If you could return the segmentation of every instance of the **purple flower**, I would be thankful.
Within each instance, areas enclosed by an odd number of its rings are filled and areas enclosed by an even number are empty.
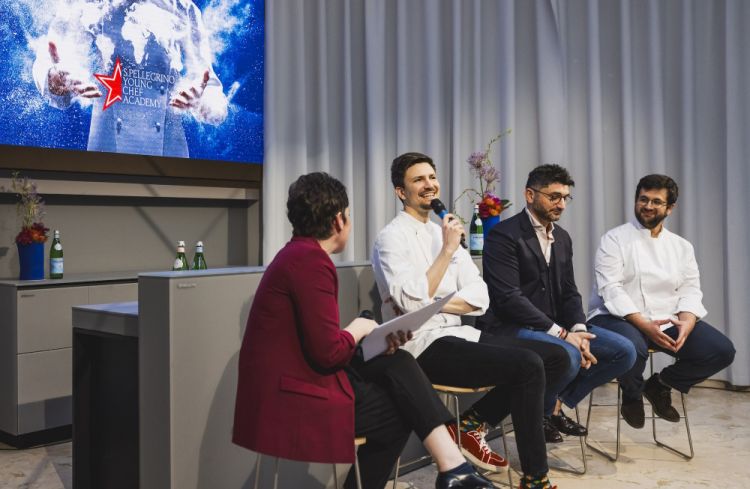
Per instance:
[[[485,181],[487,186],[487,191],[489,191],[491,187],[493,187],[495,182],[499,179],[499,173],[495,166],[488,166],[490,167],[485,167],[482,173],[482,177]]]
[[[474,152],[468,157],[467,162],[471,169],[477,172],[480,172],[488,156],[486,152]]]

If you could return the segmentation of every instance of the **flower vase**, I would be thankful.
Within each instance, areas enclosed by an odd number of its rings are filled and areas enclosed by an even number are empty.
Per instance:
[[[495,225],[499,223],[501,219],[499,214],[496,216],[490,216],[486,218],[482,218],[483,231],[484,237],[485,242],[490,231]]]
[[[44,243],[38,242],[34,242],[29,244],[23,244],[17,243],[19,257],[20,271],[19,280],[44,280]]]

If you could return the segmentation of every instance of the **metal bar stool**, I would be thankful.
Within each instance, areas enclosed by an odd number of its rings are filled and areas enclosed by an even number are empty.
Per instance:
[[[448,398],[452,398],[454,412],[456,419],[456,432],[460,434],[460,416],[459,395],[463,394],[486,393],[493,389],[496,386],[487,386],[470,388],[433,384],[433,388],[439,393],[444,395]],[[505,455],[507,458],[509,453],[508,448],[506,434],[502,421],[499,426],[501,433]],[[507,470],[508,478],[508,482],[511,488],[513,487],[512,470],[509,464]],[[458,436],[458,445],[460,451],[461,445],[460,436]]]
[[[354,464],[355,470],[357,488],[362,489],[362,486],[358,458],[356,455],[356,449],[360,446],[366,444],[366,437],[357,437],[354,439],[355,453],[355,460]],[[255,471],[256,471],[254,488],[258,489],[259,485],[260,469],[262,454],[257,453]],[[278,485],[279,468],[280,464],[280,458],[276,457],[273,489],[277,489]],[[332,464],[335,489],[339,489],[338,477],[335,463]]]
[[[664,448],[688,460],[694,458],[694,451],[686,406],[685,395],[680,392],[682,408],[682,415],[679,417],[684,420],[687,436],[689,448],[689,454],[675,448],[661,441],[657,438],[656,423],[657,416],[653,411],[653,406],[651,416],[645,416],[651,419],[653,439],[657,446]],[[588,429],[593,407],[616,406],[617,410],[616,441],[616,447],[614,455],[612,455],[602,448],[597,447],[591,444],[586,439],[586,444],[593,450],[614,462],[618,459],[620,452],[620,422],[622,418],[620,413],[622,401],[622,394],[618,383],[617,404],[593,404],[593,391],[591,394],[589,402],[589,410],[587,415],[586,428]],[[653,359],[653,355],[658,350],[649,349],[649,354],[650,372],[652,376],[654,372]]]

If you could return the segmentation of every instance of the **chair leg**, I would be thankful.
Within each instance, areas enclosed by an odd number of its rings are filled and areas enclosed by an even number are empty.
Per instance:
[[[581,454],[583,465],[582,471],[576,472],[582,475],[586,473],[587,471],[586,448],[585,441],[585,437],[579,437],[579,441],[581,450]],[[576,422],[580,424],[580,421],[578,405],[577,404],[575,408],[576,418]]]
[[[360,470],[358,459],[358,458],[355,453],[355,472],[357,488],[362,489],[361,475]]]
[[[257,453],[255,469],[255,480],[254,489],[258,489],[259,487],[259,483],[260,467],[262,455],[259,453]]]
[[[682,417],[684,420],[689,446],[689,454],[686,453],[660,441],[657,437],[656,426],[656,419],[657,417],[652,408],[652,430],[654,442],[659,446],[668,450],[690,461],[694,456],[694,451],[685,401],[685,395],[680,392],[683,413]],[[649,351],[650,372],[652,376],[654,375],[653,352]]]
[[[334,481],[334,489],[340,489],[339,486],[337,470],[337,467],[335,463],[331,463],[332,468]]]
[[[274,478],[273,489],[277,489],[278,487],[279,470],[280,462],[280,458],[276,457]]]
[[[461,450],[461,438],[460,433],[461,435],[460,420],[460,408],[458,395],[453,394],[452,397],[454,402],[454,406],[456,419],[456,434],[459,451]]]
[[[507,440],[504,425],[502,420],[500,424],[501,433],[504,450],[506,458],[507,460],[509,457],[509,453]],[[509,487],[512,489],[513,487],[512,471],[513,470],[509,463],[507,468],[508,474],[508,479]]]
[[[585,442],[584,437],[579,437],[579,441],[581,449],[581,453],[583,465],[583,469],[579,469],[563,467],[555,467],[555,469],[564,472],[576,474],[581,475],[585,474],[587,470],[587,466],[585,448]],[[578,407],[576,405],[575,409],[576,417],[576,422],[580,422]]]
[[[397,489],[397,484],[400,468],[400,456],[399,456],[396,463],[394,479],[393,480],[393,489]]]
[[[682,418],[683,418],[686,430],[689,448],[689,454],[675,448],[661,441],[657,437],[655,417],[657,416],[654,414],[652,421],[653,438],[655,443],[659,446],[673,452],[687,460],[691,460],[694,456],[694,451],[687,412],[684,393],[680,393],[683,413]]]
[[[607,451],[588,442],[588,434],[585,438],[585,444],[591,449],[613,462],[618,461],[620,450],[620,417],[621,395],[619,384],[617,388],[618,398],[617,402],[614,406],[617,410],[616,415],[617,422],[616,427],[616,447],[614,456],[607,452]],[[593,407],[600,407],[613,406],[610,404],[594,404],[593,401],[594,391],[592,391],[589,398],[589,406],[587,416],[586,426],[587,432],[589,429],[591,416]]]

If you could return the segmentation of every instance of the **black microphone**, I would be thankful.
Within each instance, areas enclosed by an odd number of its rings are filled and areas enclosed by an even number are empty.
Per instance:
[[[445,206],[439,199],[435,198],[430,203],[431,207],[436,214],[442,219],[448,213]],[[467,246],[465,240],[465,234],[462,234],[460,243],[463,248],[467,250]],[[453,221],[453,218],[449,219]]]

